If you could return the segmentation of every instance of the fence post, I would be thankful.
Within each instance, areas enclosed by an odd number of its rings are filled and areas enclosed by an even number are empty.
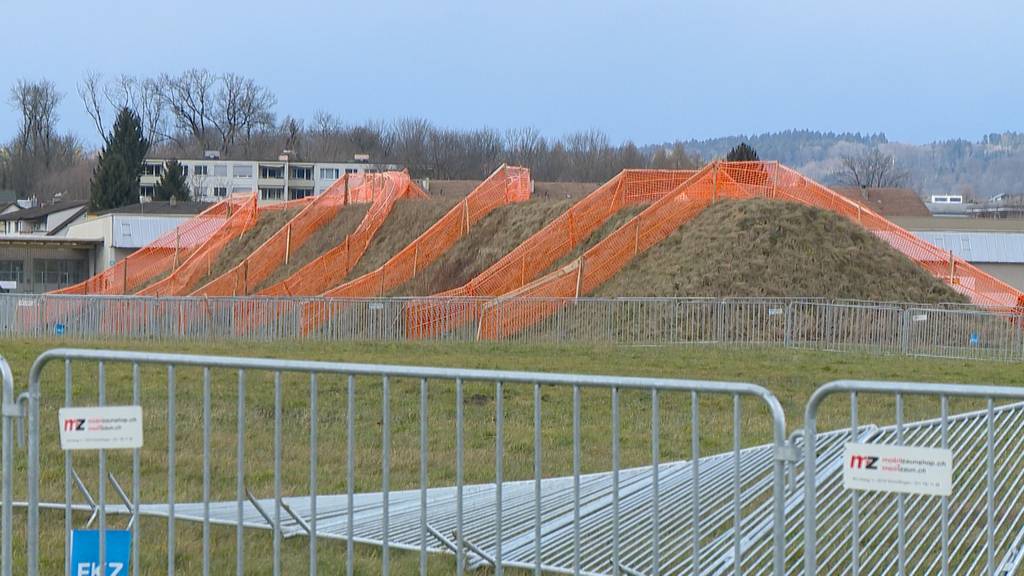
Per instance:
[[[901,324],[901,333],[900,337],[901,343],[901,355],[909,355],[909,341],[910,319],[911,311],[908,307],[903,309]]]

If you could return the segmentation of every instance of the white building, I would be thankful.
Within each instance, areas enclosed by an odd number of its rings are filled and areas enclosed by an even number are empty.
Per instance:
[[[365,162],[331,163],[290,161],[287,155],[283,155],[276,161],[221,160],[216,158],[196,160],[185,159],[179,160],[192,192],[192,199],[201,202],[218,201],[232,194],[258,192],[260,202],[276,202],[296,199],[320,194],[343,175],[397,169],[396,165],[382,165]],[[166,167],[167,159],[146,159],[140,182],[140,199],[144,202],[152,199],[155,188]]]
[[[193,202],[147,202],[122,207],[87,216],[83,219],[70,225],[65,236],[70,239],[93,239],[102,241],[94,250],[90,267],[98,273],[105,270],[133,252],[149,244],[192,218],[211,205]]]

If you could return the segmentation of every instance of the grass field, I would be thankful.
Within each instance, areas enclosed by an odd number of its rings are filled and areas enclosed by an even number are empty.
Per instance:
[[[72,346],[361,362],[743,381],[764,385],[780,397],[792,430],[800,424],[807,397],[820,383],[845,378],[1024,385],[1021,365],[892,357],[877,357],[788,350],[691,347],[611,348],[474,344],[307,343],[303,342],[186,344],[0,340],[0,352],[13,366],[17,390],[25,387],[29,368],[37,354],[55,346]],[[176,378],[177,501],[195,501],[201,497],[202,379],[199,370],[180,369]],[[154,367],[142,371],[146,442],[142,455],[142,501],[164,501],[167,489],[167,391],[165,370]],[[272,496],[272,449],[273,382],[270,374],[250,374],[247,387],[247,485],[260,499]],[[215,370],[212,380],[212,497],[219,500],[235,498],[236,375]],[[344,492],[345,384],[342,378],[322,377],[319,384],[319,480],[321,493]],[[308,494],[309,378],[284,376],[284,495]],[[418,487],[419,382],[396,381],[391,385],[392,489]],[[468,383],[465,390],[466,482],[489,482],[494,480],[494,384]],[[380,489],[381,393],[377,378],[357,381],[356,438],[356,491]],[[532,475],[532,388],[507,385],[504,392],[505,418],[506,480],[525,479]],[[43,499],[63,501],[63,457],[57,441],[56,410],[63,402],[63,366],[55,362],[44,371],[42,407]],[[437,382],[430,387],[430,482],[434,487],[454,484],[454,391],[451,383]],[[571,474],[571,390],[555,387],[543,388],[543,448],[545,477]],[[610,470],[610,400],[607,392],[583,392],[581,438],[584,472]],[[622,394],[622,466],[636,466],[650,463],[650,398],[645,393]],[[661,460],[689,458],[689,395],[661,395]],[[701,403],[701,450],[704,455],[729,449],[732,431],[728,399],[704,398]],[[59,573],[62,567],[62,513],[43,512],[43,574]],[[143,574],[163,571],[166,520],[143,520]],[[183,574],[198,571],[201,532],[197,524],[180,522],[176,531],[178,568]],[[247,537],[247,573],[269,573],[270,533],[252,530]],[[233,528],[213,529],[213,574],[233,571],[235,560]],[[750,445],[770,440],[767,413],[750,401],[744,405],[743,444]],[[108,403],[130,403],[130,369],[126,366],[107,366]],[[865,397],[860,406],[860,422],[892,423],[893,398]],[[96,398],[96,366],[75,364],[75,402],[88,403]],[[294,537],[284,543],[285,574],[306,571],[307,539]],[[321,567],[333,574],[344,562],[344,542],[324,541],[319,544]],[[830,402],[820,420],[822,430],[846,424],[845,401]],[[906,407],[907,420],[937,415],[937,402],[908,400]],[[96,476],[94,457],[75,455],[75,467],[95,494]],[[379,549],[359,547],[358,573],[378,572]],[[130,480],[130,456],[114,454],[109,467],[123,485]],[[414,554],[394,554],[394,574],[414,573],[417,560]],[[431,573],[451,573],[451,558],[432,558]],[[24,497],[23,453],[19,453],[15,497]],[[978,403],[952,402],[955,411],[977,408]],[[124,527],[124,518],[113,518],[113,527]],[[16,526],[23,527],[23,514],[16,515]]]

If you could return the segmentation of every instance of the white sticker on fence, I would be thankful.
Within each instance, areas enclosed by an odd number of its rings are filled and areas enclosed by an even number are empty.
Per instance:
[[[912,321],[917,322],[922,322],[927,321],[929,315],[925,314],[916,314],[912,316]]]
[[[142,447],[143,441],[142,410],[141,406],[107,406],[103,407],[69,407],[59,409],[61,449],[68,450],[129,449]]]
[[[848,489],[921,494],[939,496],[949,496],[952,490],[952,450],[944,449],[868,444],[846,443],[843,466],[843,486]]]

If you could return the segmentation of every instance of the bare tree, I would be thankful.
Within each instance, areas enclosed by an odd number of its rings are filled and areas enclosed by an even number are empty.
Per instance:
[[[216,102],[216,91],[217,77],[205,69],[192,68],[175,77],[165,74],[160,77],[161,94],[167,108],[174,119],[177,129],[187,133],[205,149],[211,148],[211,118]]]
[[[15,144],[20,150],[41,157],[44,161],[45,165],[48,169],[53,161],[55,139],[57,139],[56,126],[59,119],[57,107],[63,97],[52,82],[44,79],[33,83],[23,79],[17,82],[10,92],[10,103],[19,112],[21,117]]]
[[[231,72],[220,77],[214,105],[208,118],[220,134],[221,148],[224,152],[236,144],[238,136],[242,136],[248,142],[256,131],[273,127],[274,121],[272,109],[276,104],[276,97],[266,88],[259,85],[252,79]]]
[[[106,142],[107,136],[107,131],[103,119],[106,112],[106,107],[101,99],[100,94],[103,90],[102,83],[102,75],[97,72],[91,71],[86,73],[82,80],[77,84],[77,91],[87,113],[92,120],[97,131],[102,139]]]
[[[894,156],[885,155],[875,147],[865,152],[855,155],[844,155],[840,157],[840,166],[832,172],[832,179],[838,183],[851,186],[871,188],[899,187],[907,185],[909,181],[909,173],[897,164]]]
[[[505,139],[504,143],[508,161],[513,164],[517,165],[532,166],[536,161],[544,143],[544,139],[536,128],[531,127],[509,129],[505,133]]]

